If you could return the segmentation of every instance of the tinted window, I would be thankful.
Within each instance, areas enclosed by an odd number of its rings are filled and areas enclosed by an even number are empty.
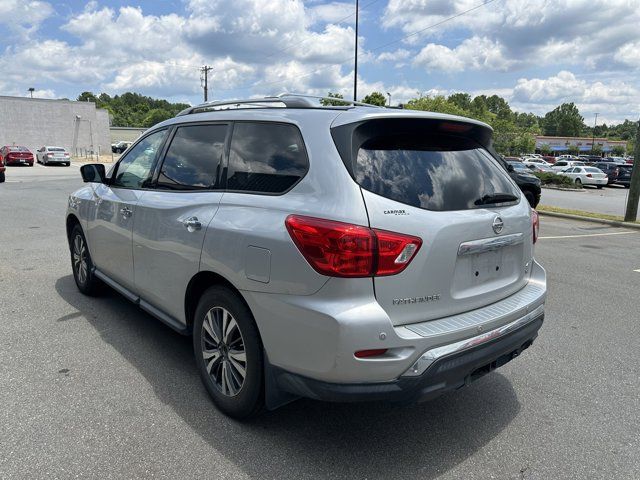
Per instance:
[[[587,172],[594,173],[601,173],[601,170],[597,169],[599,168],[594,168],[588,167],[583,169]]]
[[[364,188],[382,196],[413,206],[436,211],[461,210],[486,207],[490,202],[483,201],[486,197],[496,194],[504,194],[518,198],[519,194],[505,173],[488,153],[474,142],[461,137],[435,136],[418,138],[414,135],[391,135],[382,137],[375,137],[364,142],[358,151],[355,172],[356,181]]]
[[[158,188],[178,190],[193,189],[210,189],[220,187],[217,184],[227,130],[227,125],[199,125],[195,126],[186,126],[178,128],[165,157],[158,179]]]
[[[292,125],[260,123],[237,123],[234,128],[229,157],[227,189],[232,190],[272,193],[281,193],[292,187],[300,178],[304,176],[308,168],[308,162],[301,136],[297,128]]]
[[[111,184],[115,187],[132,188],[141,188],[148,178],[158,151],[161,147],[166,134],[166,130],[161,130],[146,137],[136,144],[116,166],[115,177]]]

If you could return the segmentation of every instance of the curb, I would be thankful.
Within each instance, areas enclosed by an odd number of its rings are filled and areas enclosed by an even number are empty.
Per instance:
[[[578,189],[574,188],[564,188],[552,186],[544,185],[542,185],[541,188],[546,189],[561,191],[576,192],[585,192],[585,189],[583,188]]]
[[[640,224],[627,222],[602,219],[595,218],[578,215],[569,214],[553,212],[538,211],[538,213],[543,216],[555,217],[560,218],[576,220],[609,225],[614,226],[640,230]]]

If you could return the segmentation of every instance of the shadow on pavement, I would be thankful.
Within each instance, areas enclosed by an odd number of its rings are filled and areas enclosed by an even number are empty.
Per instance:
[[[108,344],[112,346],[146,378],[161,401],[168,405],[215,450],[253,478],[293,478],[320,477],[343,478],[400,478],[411,476],[434,478],[463,461],[498,435],[520,411],[518,399],[508,379],[498,373],[490,374],[466,388],[428,403],[410,406],[377,403],[337,404],[300,400],[246,423],[233,421],[216,411],[200,381],[193,359],[190,338],[182,337],[111,290],[96,298],[88,298],[77,292],[72,275],[57,279],[55,287],[60,296],[79,311]],[[189,448],[176,441],[176,448]]]

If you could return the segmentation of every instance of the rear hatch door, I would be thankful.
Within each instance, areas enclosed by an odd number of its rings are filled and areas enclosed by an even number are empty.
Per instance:
[[[334,139],[355,181],[360,185],[372,228],[418,236],[423,240],[422,246],[406,269],[397,275],[375,277],[373,281],[377,300],[396,326],[453,315],[481,307],[503,299],[523,287],[527,280],[532,258],[532,236],[530,207],[505,170],[483,145],[490,145],[491,129],[472,123],[418,119],[379,119],[339,128],[350,129],[350,148],[338,146],[349,136],[343,131],[334,135]]]

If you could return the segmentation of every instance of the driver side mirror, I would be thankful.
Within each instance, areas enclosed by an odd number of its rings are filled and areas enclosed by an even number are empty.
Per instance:
[[[508,164],[507,165],[507,171],[510,172],[514,172],[515,170],[513,166],[514,165]]]
[[[104,164],[89,164],[81,166],[80,170],[82,178],[85,183],[91,182],[98,183],[105,183],[106,177],[106,173]]]

